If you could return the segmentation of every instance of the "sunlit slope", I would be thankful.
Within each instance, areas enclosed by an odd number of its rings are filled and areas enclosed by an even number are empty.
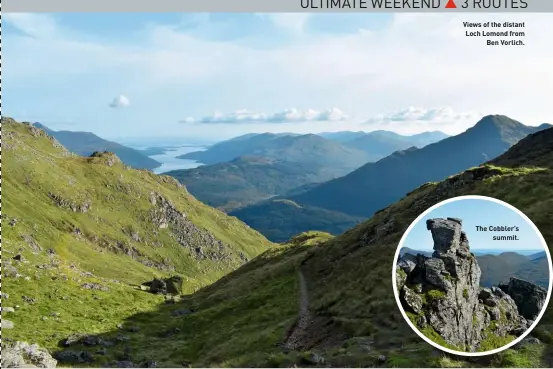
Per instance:
[[[551,145],[553,141],[553,130],[549,129],[524,139],[505,154],[495,160],[496,164],[513,164],[516,168],[487,165],[471,169],[438,183],[429,183],[415,190],[400,201],[381,211],[368,221],[316,249],[306,266],[306,275],[312,284],[312,308],[334,328],[329,331],[320,331],[313,334],[335,335],[334,329],[351,337],[370,337],[375,346],[391,349],[411,344],[425,346],[404,321],[397,308],[392,289],[391,277],[393,258],[398,243],[403,233],[414,219],[426,209],[443,200],[460,195],[483,195],[498,198],[519,208],[537,225],[548,243],[553,245],[553,162],[543,158],[551,155]],[[550,364],[553,320],[553,310],[549,309],[534,334],[548,344],[529,346],[516,352],[512,350],[494,359],[494,365],[505,366],[529,366]],[[430,365],[432,358],[415,354],[403,354],[413,356],[413,362],[407,363],[407,357],[398,352],[401,365]]]
[[[291,247],[288,252],[293,252],[294,261],[285,253],[277,255],[267,254],[233,273],[220,282],[191,297],[189,304],[202,306],[218,311],[228,304],[223,298],[215,299],[210,296],[232,296],[232,312],[238,311],[250,318],[241,321],[240,327],[223,317],[210,319],[210,331],[225,331],[232,325],[235,339],[253,342],[260,337],[253,323],[270,311],[283,313],[272,316],[270,326],[274,334],[268,341],[271,345],[252,345],[240,355],[224,341],[209,347],[219,353],[216,357],[208,355],[200,358],[191,352],[192,362],[201,365],[298,365],[305,366],[314,365],[310,352],[315,352],[326,360],[324,365],[339,366],[382,366],[386,367],[469,366],[529,367],[550,365],[553,321],[553,312],[549,310],[533,334],[541,340],[541,344],[526,344],[491,357],[466,361],[462,358],[449,357],[422,341],[404,321],[396,305],[392,288],[392,264],[397,245],[404,231],[419,214],[436,203],[455,196],[473,194],[491,196],[508,202],[521,209],[536,223],[549,243],[553,243],[553,174],[550,162],[544,162],[541,155],[529,154],[536,150],[541,151],[552,142],[548,139],[541,146],[533,143],[541,135],[552,135],[550,130],[530,136],[512,148],[535,158],[531,160],[524,158],[515,159],[510,151],[498,159],[497,164],[509,156],[511,162],[524,162],[524,166],[515,168],[486,165],[470,169],[437,183],[428,183],[413,191],[397,203],[377,213],[374,217],[340,236],[309,247],[301,246]],[[304,274],[308,287],[309,309],[314,317],[307,330],[300,337],[300,346],[295,350],[282,349],[276,344],[285,342],[287,331],[283,331],[292,321],[290,306],[296,299],[296,310],[299,306],[298,283],[299,270]],[[182,330],[188,330],[192,321],[192,316],[180,324]],[[279,269],[278,278],[270,272],[277,265],[289,265]],[[252,296],[265,296],[265,299],[252,303]],[[282,328],[280,342],[274,328]],[[248,273],[256,274],[256,279],[250,278]],[[274,290],[278,282],[278,293]],[[530,145],[532,150],[523,148]]]
[[[15,322],[15,329],[2,331],[5,336],[42,344],[51,349],[56,347],[59,337],[78,330],[103,331],[111,329],[131,314],[153,308],[164,299],[130,287],[161,276],[179,275],[184,278],[183,293],[189,293],[220,278],[272,246],[264,237],[238,220],[203,204],[190,195],[182,185],[172,178],[130,168],[122,164],[117,157],[109,153],[98,153],[89,158],[73,155],[38,128],[6,118],[2,120],[2,227],[2,306],[20,306],[20,310],[4,318]]]

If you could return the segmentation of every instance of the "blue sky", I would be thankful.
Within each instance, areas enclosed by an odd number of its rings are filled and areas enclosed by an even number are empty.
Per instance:
[[[433,251],[433,242],[431,234],[426,227],[426,219],[453,217],[463,219],[463,229],[467,235],[471,249],[500,250],[506,251],[527,250],[543,250],[543,245],[538,235],[533,229],[530,224],[514,211],[497,203],[485,200],[467,199],[447,203],[432,211],[415,225],[405,240],[403,246],[422,251]],[[476,230],[476,226],[486,227],[497,226],[519,226],[519,232],[485,232]],[[495,241],[491,239],[495,235],[514,235],[518,235],[519,241]]]
[[[550,87],[553,83],[553,51],[549,44],[553,29],[550,18],[537,14],[487,15],[487,20],[526,21],[528,25],[525,49],[485,47],[481,41],[465,37],[462,21],[482,20],[483,15],[393,14],[263,14],[92,13],[20,14],[8,13],[3,16],[3,113],[20,120],[39,121],[55,129],[91,131],[107,138],[135,138],[170,137],[223,139],[249,132],[308,132],[387,129],[406,134],[438,129],[451,134],[462,132],[485,114],[506,114],[527,124],[536,125],[551,120]]]

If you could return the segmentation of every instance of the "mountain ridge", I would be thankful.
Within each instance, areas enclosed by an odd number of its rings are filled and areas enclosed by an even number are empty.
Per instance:
[[[504,116],[485,116],[474,126],[459,135],[450,137],[419,149],[413,148],[395,153],[375,163],[369,163],[342,177],[324,183],[307,192],[291,197],[292,200],[302,204],[315,206],[358,216],[370,216],[376,211],[397,200],[411,189],[421,185],[426,182],[435,181],[471,167],[482,164],[502,154],[509,148],[523,138],[540,128],[528,126]]]
[[[279,159],[255,156],[241,156],[226,162],[203,166],[193,169],[175,170],[164,173],[175,178],[185,185],[194,196],[208,205],[229,211],[286,193],[290,190],[313,183],[321,183],[338,175],[331,169],[321,166],[284,161]]]
[[[137,169],[154,169],[162,165],[161,163],[149,157],[140,151],[120,144],[119,143],[106,140],[90,132],[78,131],[56,131],[52,130],[40,123],[37,122],[32,125],[43,130],[48,134],[56,139],[70,151],[78,155],[86,157],[97,151],[112,151],[126,164]]]

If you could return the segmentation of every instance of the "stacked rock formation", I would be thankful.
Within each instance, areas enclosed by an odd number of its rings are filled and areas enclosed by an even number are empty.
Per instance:
[[[488,289],[480,287],[481,270],[475,257],[470,251],[469,241],[466,234],[462,229],[462,221],[456,218],[438,219],[427,219],[427,229],[431,232],[434,243],[434,251],[431,257],[407,254],[401,257],[396,268],[397,285],[404,310],[409,312],[414,324],[421,330],[433,330],[449,345],[461,351],[473,352],[479,350],[482,342],[494,335],[503,337],[520,335],[526,331],[531,323],[528,319],[534,319],[541,309],[545,300],[545,290],[531,283],[512,278],[508,285]]]

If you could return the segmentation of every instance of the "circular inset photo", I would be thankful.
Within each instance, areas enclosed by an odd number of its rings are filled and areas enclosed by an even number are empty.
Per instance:
[[[395,297],[402,314],[414,331],[423,339],[437,348],[452,354],[467,356],[482,356],[496,353],[515,345],[531,332],[541,318],[550,299],[553,273],[550,254],[543,236],[529,218],[516,208],[497,199],[480,196],[463,196],[444,201],[428,209],[413,222],[402,237],[395,255],[392,278]]]

